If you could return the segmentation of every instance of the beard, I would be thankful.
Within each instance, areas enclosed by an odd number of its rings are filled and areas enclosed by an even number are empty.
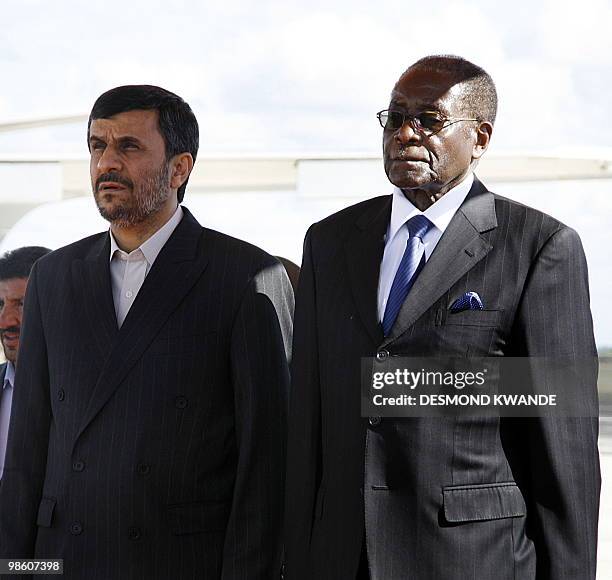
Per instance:
[[[113,172],[102,175],[98,178],[94,187],[94,196],[100,215],[116,227],[121,228],[127,228],[143,222],[150,216],[158,211],[170,196],[170,179],[168,175],[168,168],[165,163],[156,171],[152,171],[135,186],[133,182],[123,177],[119,173]],[[101,182],[116,182],[131,188],[131,196],[123,200],[115,200],[111,205],[104,205],[101,201],[105,194],[99,191],[98,187]]]

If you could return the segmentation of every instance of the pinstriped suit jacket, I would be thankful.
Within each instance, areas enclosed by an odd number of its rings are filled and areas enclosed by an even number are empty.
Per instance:
[[[63,557],[66,578],[87,580],[172,579],[266,580],[278,576],[280,568],[288,372],[287,359],[291,337],[293,294],[284,270],[276,260],[254,246],[204,228],[185,209],[185,215],[153,265],[120,331],[117,327],[109,277],[109,236],[105,232],[53,252],[35,265],[28,287],[5,478],[0,495],[0,557]]]
[[[596,418],[384,418],[374,422],[360,417],[360,358],[375,356],[513,356],[596,357],[589,303],[586,262],[577,233],[547,215],[491,193],[477,180],[409,293],[389,336],[384,339],[377,317],[377,283],[391,207],[390,196],[372,199],[344,210],[311,227],[305,241],[304,260],[297,294],[289,424],[286,527],[286,577],[290,580],[355,580],[364,533],[372,580],[594,580],[600,481]],[[478,291],[486,310],[448,314],[454,301],[468,291]],[[597,398],[595,380],[588,382],[582,395],[594,404]]]

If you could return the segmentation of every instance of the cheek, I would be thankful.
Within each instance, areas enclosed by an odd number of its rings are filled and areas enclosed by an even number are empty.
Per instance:
[[[464,166],[467,158],[467,164],[469,164],[469,155],[466,155],[466,147],[462,146],[463,144],[455,146],[449,146],[436,149],[434,157],[436,158],[438,166],[443,169],[446,169],[452,172],[457,168]]]
[[[97,178],[97,163],[94,159],[94,158],[93,154],[90,159],[90,178],[92,186],[94,186]]]
[[[385,154],[390,150],[391,140],[389,137],[384,134],[383,135],[382,142],[383,154]]]

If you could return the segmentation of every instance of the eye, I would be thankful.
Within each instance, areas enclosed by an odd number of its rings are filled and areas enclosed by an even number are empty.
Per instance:
[[[388,111],[388,118],[386,128],[394,130],[401,128],[404,122],[404,116],[402,112],[396,111]]]
[[[100,151],[104,149],[105,144],[99,141],[95,141],[91,143],[91,148],[92,152],[93,150]]]
[[[436,131],[441,130],[445,122],[445,119],[440,117],[437,113],[431,112],[424,112],[415,117],[416,119],[421,126],[425,129],[431,131]]]
[[[125,150],[133,150],[138,148],[137,144],[135,142],[127,141],[122,144],[122,149]]]

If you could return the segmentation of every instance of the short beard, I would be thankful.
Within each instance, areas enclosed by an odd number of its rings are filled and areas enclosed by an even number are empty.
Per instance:
[[[151,174],[136,187],[131,188],[133,196],[128,203],[114,207],[107,208],[103,206],[96,200],[98,209],[101,216],[117,228],[128,228],[146,221],[150,216],[158,211],[170,196],[170,187],[167,164],[163,164],[157,172]]]

